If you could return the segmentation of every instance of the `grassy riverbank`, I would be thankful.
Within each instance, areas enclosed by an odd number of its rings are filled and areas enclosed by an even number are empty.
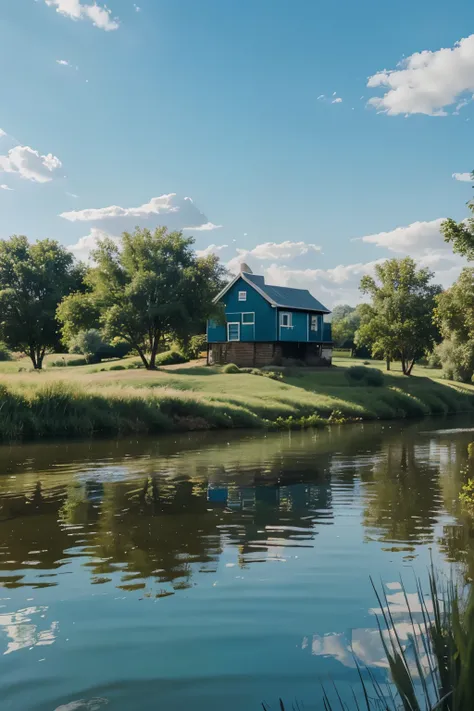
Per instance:
[[[395,370],[383,376],[383,385],[375,386],[348,378],[348,370],[356,361],[338,360],[333,368],[321,370],[301,369],[286,370],[275,379],[250,373],[225,374],[221,369],[195,364],[166,368],[153,372],[133,368],[134,359],[97,366],[48,367],[42,372],[18,372],[18,363],[3,364],[0,373],[0,439],[5,441],[48,437],[106,435],[184,430],[324,425],[328,421],[343,421],[347,419],[390,419],[474,410],[474,387],[442,380],[439,372],[419,368],[410,379]]]

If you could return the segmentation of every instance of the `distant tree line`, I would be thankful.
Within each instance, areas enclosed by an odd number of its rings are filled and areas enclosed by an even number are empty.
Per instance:
[[[138,228],[132,233],[123,233],[119,246],[110,239],[101,240],[92,255],[92,265],[88,266],[76,261],[70,251],[54,240],[42,240],[32,245],[25,236],[14,236],[0,243],[0,339],[10,349],[24,354],[30,358],[35,369],[41,369],[46,352],[68,349],[89,356],[99,352],[112,354],[132,350],[138,354],[146,368],[155,369],[157,355],[165,338],[174,338],[186,346],[194,336],[203,332],[207,317],[216,314],[213,298],[223,286],[225,271],[216,256],[198,257],[192,247],[194,239],[185,237],[181,232],[169,232],[162,226],[153,231]]]

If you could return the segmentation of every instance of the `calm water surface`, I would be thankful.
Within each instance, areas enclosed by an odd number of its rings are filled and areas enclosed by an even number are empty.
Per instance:
[[[470,530],[456,503],[463,471],[468,467],[467,444],[474,439],[474,420],[465,418],[406,424],[345,426],[327,432],[260,435],[196,434],[170,439],[24,446],[0,449],[0,708],[16,711],[109,711],[142,710],[251,711],[265,699],[275,707],[278,697],[303,701],[307,709],[321,709],[319,680],[330,675],[343,690],[358,682],[353,654],[383,679],[386,672],[376,627],[376,604],[368,575],[382,582],[401,625],[407,617],[399,582],[401,576],[412,591],[416,574],[425,580],[431,553],[437,565],[469,574]]]

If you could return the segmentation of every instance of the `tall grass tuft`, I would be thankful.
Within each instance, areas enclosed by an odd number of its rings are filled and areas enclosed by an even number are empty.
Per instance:
[[[336,701],[332,701],[324,688],[321,708],[325,711],[422,711],[474,711],[474,593],[471,585],[466,596],[462,596],[457,586],[451,581],[441,583],[432,567],[429,578],[431,605],[426,601],[420,582],[417,583],[418,615],[420,621],[416,621],[416,613],[403,586],[403,591],[411,629],[408,646],[402,642],[385,593],[380,593],[372,582],[381,612],[377,619],[380,637],[390,672],[390,681],[382,686],[368,668],[362,669],[355,659],[360,682],[359,697],[354,693],[351,706],[344,702],[335,686]],[[279,707],[281,711],[287,711],[284,703],[280,698]],[[262,704],[264,710],[269,711],[269,706]]]

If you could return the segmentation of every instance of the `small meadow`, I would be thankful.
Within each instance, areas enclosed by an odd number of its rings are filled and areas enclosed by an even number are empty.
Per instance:
[[[140,368],[138,359],[132,357],[95,365],[67,365],[71,356],[49,355],[42,372],[30,371],[26,359],[0,363],[0,439],[4,441],[51,437],[66,437],[223,428],[296,428],[362,420],[393,419],[468,411],[474,408],[474,387],[443,380],[441,371],[417,367],[411,377],[403,376],[396,363],[387,374],[382,362],[372,361],[366,365],[356,359],[336,358],[332,368],[316,369],[291,367],[268,370],[209,367],[202,361],[162,367],[153,372]],[[64,358],[64,364],[58,367],[58,360]]]

